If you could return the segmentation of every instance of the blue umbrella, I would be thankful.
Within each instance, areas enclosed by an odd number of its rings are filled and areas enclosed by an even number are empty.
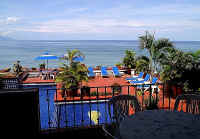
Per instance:
[[[75,62],[81,62],[85,59],[81,56],[76,56],[78,57],[74,57],[72,60]]]
[[[37,60],[47,60],[47,71],[48,69],[48,60],[53,60],[58,59],[58,57],[54,55],[51,55],[46,52],[47,53],[43,53],[45,54],[39,56],[34,59]]]

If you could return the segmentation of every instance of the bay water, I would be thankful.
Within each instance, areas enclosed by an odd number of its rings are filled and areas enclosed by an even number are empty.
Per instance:
[[[125,54],[125,50],[134,50],[137,55],[147,54],[147,52],[139,48],[139,42],[131,40],[15,40],[7,41],[0,41],[0,69],[5,68],[11,67],[17,60],[21,60],[21,65],[29,68],[34,67],[39,67],[39,64],[46,61],[36,61],[35,58],[47,52],[54,55],[59,56],[63,56],[68,51],[66,50],[78,49],[86,56],[83,62],[84,63],[89,66],[95,66],[99,65],[106,66],[112,66],[121,61]],[[200,49],[200,41],[177,41],[173,42],[176,48],[180,49],[184,51],[189,51],[193,52]],[[48,66],[53,68],[61,66],[62,61],[58,60],[50,60]]]

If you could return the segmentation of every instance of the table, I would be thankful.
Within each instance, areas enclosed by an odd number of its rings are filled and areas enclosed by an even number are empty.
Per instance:
[[[146,110],[148,111],[138,112],[131,116],[126,118],[120,123],[119,130],[122,139],[200,139],[200,117],[199,115],[195,115],[188,113],[180,112],[176,112],[161,110]]]

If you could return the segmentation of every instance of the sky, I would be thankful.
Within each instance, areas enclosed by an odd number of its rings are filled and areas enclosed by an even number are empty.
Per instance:
[[[157,38],[168,38],[173,41],[183,40],[200,41],[200,0],[1,0],[0,5],[0,36],[7,36],[19,40],[137,40],[139,36],[144,35],[146,30],[147,31],[154,33]]]

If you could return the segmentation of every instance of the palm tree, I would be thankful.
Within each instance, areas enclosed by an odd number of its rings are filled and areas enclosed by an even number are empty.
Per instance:
[[[62,59],[67,60],[68,64],[70,65],[73,63],[71,62],[75,62],[72,60],[76,57],[81,57],[85,58],[84,54],[78,50],[76,49],[73,50],[69,51],[71,50],[67,50],[67,52]]]
[[[63,70],[63,71],[59,73],[56,77],[56,82],[60,83],[62,84],[62,88],[66,89],[66,91],[71,91],[75,94],[72,95],[76,95],[78,88],[78,87],[82,85],[82,81],[88,81],[88,77],[87,75],[88,71],[86,66],[80,62],[75,62],[74,63],[73,58],[77,56],[81,56],[84,57],[84,55],[78,50],[72,50],[71,52],[69,49],[67,55],[65,55],[64,59],[67,60],[67,64],[63,63],[63,66],[61,67]],[[75,91],[72,91],[73,90]]]
[[[155,40],[154,34],[150,34],[149,32],[145,32],[147,33],[143,36],[141,36],[139,37],[140,45],[139,47],[142,49],[147,49],[149,53],[149,58],[150,62],[149,67],[152,73],[153,72],[154,72],[158,70],[160,65],[159,64],[159,59],[162,58],[162,55],[160,54],[163,49],[168,48],[173,48],[173,43],[169,41],[170,40],[165,38],[161,39]]]
[[[138,58],[137,56],[136,65],[136,71],[139,72],[144,72],[149,71],[149,66],[148,66],[150,61],[148,57],[144,56],[139,56]]]

